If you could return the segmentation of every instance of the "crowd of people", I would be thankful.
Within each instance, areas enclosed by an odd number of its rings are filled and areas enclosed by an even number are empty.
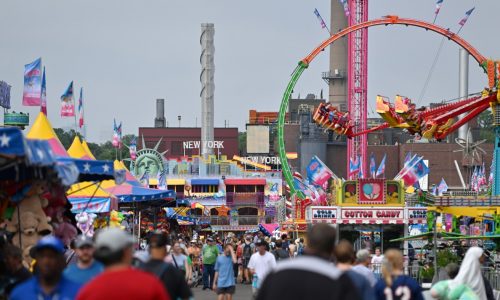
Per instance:
[[[22,264],[23,256],[20,249],[12,245],[6,245],[2,256],[8,276],[4,276],[3,295],[10,299],[193,299],[192,288],[202,283],[202,291],[215,293],[214,298],[231,300],[239,283],[251,285],[254,298],[258,300],[275,299],[396,299],[416,300],[432,298],[437,299],[494,299],[490,284],[481,274],[481,268],[484,258],[483,249],[472,246],[467,252],[460,268],[454,263],[445,268],[446,277],[440,277],[429,291],[423,292],[418,282],[404,273],[404,259],[401,250],[389,249],[384,254],[377,248],[372,256],[368,248],[355,252],[352,244],[344,239],[337,243],[336,230],[328,224],[317,224],[308,231],[305,246],[304,239],[289,239],[285,233],[279,238],[266,237],[261,233],[238,236],[232,235],[223,240],[217,235],[207,237],[203,242],[182,236],[169,236],[163,233],[153,233],[148,236],[146,249],[135,251],[136,244],[131,235],[117,228],[100,229],[94,239],[79,235],[73,242],[73,249],[66,249],[61,241],[52,236],[43,237],[32,249],[30,254],[34,260],[31,270]]]

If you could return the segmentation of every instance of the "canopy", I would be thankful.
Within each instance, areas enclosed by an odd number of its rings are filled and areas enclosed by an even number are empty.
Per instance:
[[[159,200],[163,199],[168,200],[173,200],[177,197],[175,191],[169,190],[163,190],[153,189],[141,186],[133,183],[139,183],[135,179],[125,167],[121,161],[115,160],[114,165],[115,169],[120,170],[124,170],[126,175],[128,173],[134,180],[127,181],[118,186],[114,180],[107,180],[102,182],[102,187],[109,192],[118,197],[121,202],[131,202],[144,201]],[[124,176],[127,178],[127,175]]]
[[[62,184],[67,186],[76,181],[78,177],[78,171],[75,165],[71,163],[66,164],[57,162],[53,154],[47,141],[41,140],[26,140],[21,132],[18,128],[11,127],[7,128],[0,128],[0,179],[7,180],[13,180],[17,182],[22,180],[37,179],[45,179],[53,174],[61,180]]]
[[[279,228],[279,224],[275,223],[271,223],[273,224],[259,224],[259,230],[263,232],[266,236],[272,236],[272,233]]]
[[[47,118],[44,113],[40,112],[26,136],[29,139],[36,139],[45,140],[49,143],[50,147],[55,155],[55,156],[60,157],[68,157],[68,154],[54,131],[52,126]]]
[[[88,146],[87,142],[84,139],[82,142],[83,149],[84,148],[87,155],[91,157],[90,158],[95,160],[96,159],[94,155],[92,153]]]
[[[80,172],[79,181],[97,181],[114,178],[114,169],[111,161],[97,161],[96,159],[92,165],[85,163],[91,161],[84,159],[88,156],[82,157],[74,157],[70,158],[54,131],[52,126],[44,113],[40,112],[27,135],[27,139],[37,139],[46,140],[50,146],[58,161],[65,163],[74,162]],[[81,143],[79,143],[79,144],[81,148]]]
[[[81,142],[79,137],[77,136],[76,135],[70,147],[68,148],[67,153],[68,153],[70,157],[75,158],[91,160],[95,160],[95,157],[94,157],[88,152],[87,151]]]
[[[90,213],[101,213],[110,211],[118,208],[117,203],[117,198],[100,187],[100,185],[89,182],[83,182],[85,183],[74,184],[67,192],[67,197],[72,206],[72,213],[78,213],[84,211]]]

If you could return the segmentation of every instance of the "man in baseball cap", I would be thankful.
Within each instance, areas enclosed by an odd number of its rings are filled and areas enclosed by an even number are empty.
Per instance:
[[[102,229],[96,235],[94,257],[104,265],[105,271],[86,284],[82,289],[78,295],[77,300],[98,299],[152,299],[166,300],[170,299],[161,282],[154,276],[145,272],[132,268],[134,239],[130,234],[118,228],[114,227]]]
[[[74,241],[76,256],[77,254],[77,262],[68,266],[64,272],[64,275],[68,278],[73,281],[81,284],[85,284],[98,275],[102,272],[104,268],[102,264],[93,258],[94,250],[94,244],[93,239],[84,235],[78,235]]]
[[[14,300],[19,299],[51,299],[55,298],[62,299],[74,299],[80,289],[80,285],[68,279],[63,276],[63,271],[65,267],[65,260],[64,255],[65,249],[63,244],[60,240],[53,236],[45,236],[37,242],[37,243],[32,249],[31,254],[36,261],[35,268],[35,276],[19,285],[11,292],[10,299]]]

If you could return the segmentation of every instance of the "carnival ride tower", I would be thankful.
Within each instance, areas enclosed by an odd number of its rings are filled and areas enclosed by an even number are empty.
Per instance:
[[[200,43],[202,48],[202,52],[200,57],[200,61],[202,69],[200,77],[202,88],[200,93],[201,101],[201,154],[205,160],[211,154],[213,154],[213,149],[208,147],[208,141],[214,141],[214,88],[215,90],[214,79],[215,68],[214,61],[214,54],[215,50],[214,43],[214,35],[215,33],[214,24],[210,23],[203,23],[201,26],[201,32]]]
[[[348,34],[348,96],[347,94],[348,111],[356,131],[364,131],[367,127],[367,91],[368,43],[368,28],[363,28]],[[361,158],[361,163],[360,168],[363,174],[366,174],[367,166],[367,135],[361,135],[347,140],[347,170],[349,170],[349,163],[350,159]],[[348,23],[349,27],[361,23],[368,21],[368,0],[349,0],[349,16]],[[348,174],[348,178],[352,179],[356,177],[358,173],[353,174]]]
[[[500,196],[500,175],[500,159],[500,105],[497,101],[496,105],[492,106],[493,118],[493,122],[495,137],[495,141],[493,157],[493,162],[491,166],[493,173],[492,196]],[[497,95],[497,100],[500,101],[500,91]]]

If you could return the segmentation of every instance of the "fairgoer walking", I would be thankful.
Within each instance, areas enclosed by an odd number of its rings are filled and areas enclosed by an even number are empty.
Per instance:
[[[210,236],[207,240],[207,244],[205,244],[202,250],[203,272],[203,290],[210,289],[213,287],[214,281],[214,274],[215,276],[214,266],[219,253],[219,249],[215,244],[213,239]]]
[[[253,277],[252,282],[252,288],[254,296],[257,295],[262,282],[264,281],[268,273],[270,273],[276,266],[276,261],[275,256],[266,250],[268,246],[267,242],[263,239],[258,239],[256,243],[257,252],[252,255],[248,264],[248,267]]]

